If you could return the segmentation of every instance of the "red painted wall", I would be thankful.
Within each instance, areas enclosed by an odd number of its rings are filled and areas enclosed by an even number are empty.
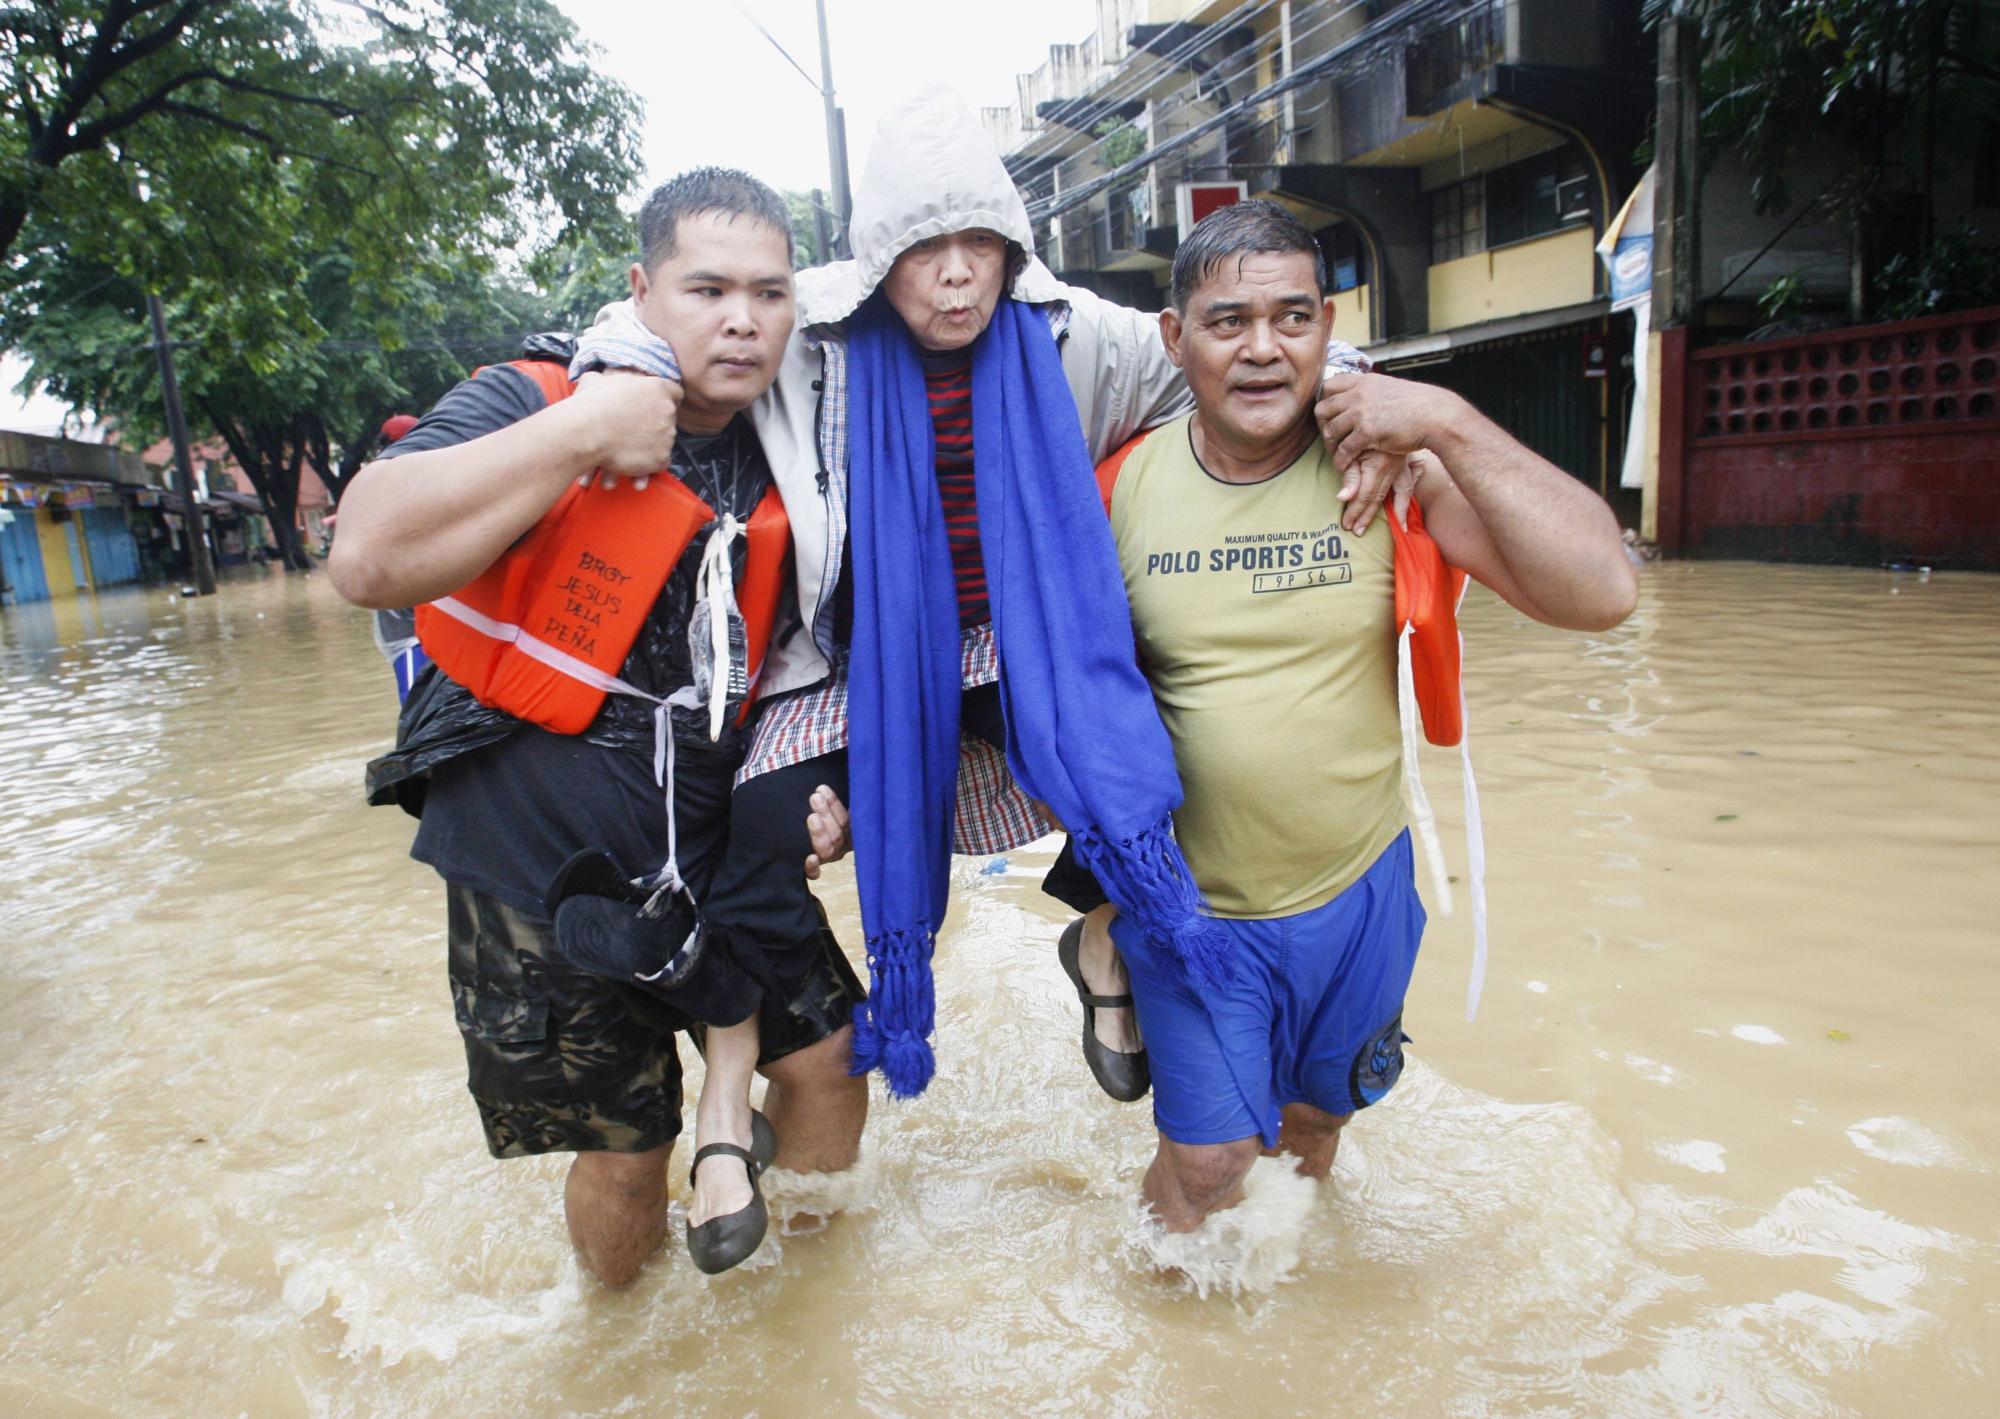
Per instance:
[[[1662,440],[1661,539],[1670,551],[1685,555],[1864,564],[1904,561],[1944,568],[2000,570],[2000,309],[1690,352],[1683,367],[1680,457],[1669,462],[1675,439]]]

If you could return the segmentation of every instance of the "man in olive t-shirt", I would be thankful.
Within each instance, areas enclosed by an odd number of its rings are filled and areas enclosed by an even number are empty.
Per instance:
[[[1341,474],[1356,465],[1407,459],[1398,497],[1413,497],[1445,558],[1539,621],[1575,629],[1609,629],[1632,610],[1637,584],[1609,508],[1588,489],[1517,443],[1448,390],[1372,374],[1332,376],[1316,409],[1333,308],[1316,239],[1281,206],[1252,200],[1210,215],[1180,245],[1161,333],[1197,401],[1193,415],[1157,430],[1125,458],[1109,503],[1141,656],[1175,747],[1186,796],[1175,829],[1203,892],[1233,941],[1234,982],[1223,992],[1203,992],[1085,892],[1056,890],[1088,913],[1084,950],[1124,957],[1151,1063],[1159,1141],[1144,1196],[1166,1229],[1185,1232],[1240,1200],[1251,1163],[1269,1145],[1295,1156],[1301,1174],[1324,1179],[1346,1120],[1387,1091],[1402,1069],[1401,1009],[1423,925],[1401,802],[1393,542],[1379,518],[1340,499]]]

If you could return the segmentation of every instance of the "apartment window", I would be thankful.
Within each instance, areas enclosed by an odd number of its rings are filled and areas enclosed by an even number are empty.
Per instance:
[[[1974,152],[1972,205],[1983,207],[2000,206],[2000,125],[1988,123],[1982,131]]]
[[[1431,196],[1431,259],[1434,265],[1484,250],[1486,243],[1485,187],[1483,178],[1474,178],[1436,191]]]
[[[1519,241],[1590,221],[1591,216],[1588,172],[1581,153],[1573,147],[1565,147],[1491,172],[1486,177],[1489,236],[1493,246]]]
[[[1329,277],[1329,290],[1337,293],[1353,290],[1367,279],[1363,246],[1357,229],[1347,222],[1339,222],[1318,234]]]

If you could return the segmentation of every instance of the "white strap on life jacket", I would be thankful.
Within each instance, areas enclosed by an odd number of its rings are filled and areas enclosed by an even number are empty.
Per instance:
[[[1460,741],[1465,824],[1472,905],[1474,942],[1471,969],[1467,990],[1466,1017],[1468,1024],[1475,1019],[1486,975],[1489,949],[1488,908],[1485,884],[1486,860],[1481,809],[1469,747],[1469,717],[1464,704],[1463,675],[1461,668],[1460,689],[1462,731]],[[1461,667],[1463,663],[1464,643],[1460,632]]]
[[[1410,628],[1405,625],[1398,637],[1398,695],[1403,745],[1404,788],[1415,830],[1422,847],[1441,914],[1453,915],[1454,896],[1447,873],[1435,817],[1420,774],[1419,755],[1424,740],[1414,689]],[[1485,886],[1486,860],[1481,812],[1469,748],[1469,718],[1464,709],[1463,673],[1461,669],[1459,689],[1462,725],[1460,750],[1474,938],[1473,955],[1467,993],[1466,1019],[1474,1021],[1483,990],[1489,951],[1488,913]],[[1461,667],[1463,663],[1463,636],[1460,632]],[[1466,588],[1460,588],[1461,607]]]
[[[735,608],[730,545],[743,529],[733,514],[725,514],[704,547],[696,584],[696,601],[707,601],[710,611],[711,681],[709,699],[710,741],[719,741],[725,715],[730,674],[730,614]]]
[[[674,746],[670,719],[672,707],[698,707],[702,701],[691,684],[661,699],[536,637],[514,624],[498,621],[451,597],[442,597],[431,605],[486,637],[509,644],[535,660],[602,693],[629,696],[654,704],[654,773],[664,798],[668,837],[667,859],[656,873],[639,881],[656,889],[641,911],[651,916],[663,897],[688,890],[678,867],[677,821],[674,804]],[[707,599],[711,605],[712,647],[716,656],[709,698],[711,740],[718,739],[726,709],[729,675],[728,609],[733,605],[733,578],[729,555],[730,542],[745,530],[733,515],[726,515],[711,533],[702,553],[696,588],[697,599]]]
[[[1454,896],[1447,873],[1435,817],[1421,777],[1418,752],[1423,740],[1418,707],[1414,693],[1410,627],[1405,624],[1398,637],[1398,694],[1402,739],[1403,778],[1406,799],[1441,914],[1448,916],[1454,914]]]

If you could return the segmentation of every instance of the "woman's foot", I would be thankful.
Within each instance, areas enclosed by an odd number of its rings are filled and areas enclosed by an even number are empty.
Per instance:
[[[687,1209],[690,1227],[739,1211],[750,1204],[754,1194],[746,1164],[731,1157],[719,1157],[694,1172],[692,1195]],[[735,1102],[733,1109],[719,1104],[711,1112],[705,1092],[697,1111],[696,1142],[700,1148],[712,1143],[727,1143],[748,1151],[753,1151],[752,1111],[746,1099]]]
[[[1108,997],[1129,996],[1131,989],[1128,972],[1111,938],[1108,925],[1115,916],[1115,908],[1102,907],[1085,914],[1078,954],[1078,965],[1085,984],[1092,995]],[[1114,1052],[1132,1054],[1144,1049],[1133,1008],[1099,1008],[1094,1011],[1094,1033],[1099,1042]]]
[[[711,1197],[728,1193],[729,1187],[714,1187],[714,1180],[742,1178],[747,1198],[741,1205],[698,1218],[691,1207],[686,1243],[692,1260],[705,1274],[717,1274],[741,1264],[757,1251],[768,1231],[769,1213],[757,1181],[776,1153],[776,1138],[764,1115],[751,1111],[750,1147],[719,1141],[703,1142],[696,1152],[690,1174],[691,1188],[700,1196],[705,1179],[711,1181]]]
[[[1115,1050],[1104,1044],[1105,1030],[1101,1022],[1107,1012],[1130,1017],[1134,1000],[1127,990],[1111,996],[1093,990],[1082,972],[1080,960],[1089,925],[1089,917],[1070,923],[1058,941],[1058,960],[1077,991],[1083,1010],[1082,1051],[1087,1065],[1101,1089],[1111,1097],[1124,1103],[1141,1099],[1151,1088],[1149,1062],[1141,1044],[1130,1050]],[[1111,961],[1121,979],[1124,975],[1123,964],[1113,953]]]

